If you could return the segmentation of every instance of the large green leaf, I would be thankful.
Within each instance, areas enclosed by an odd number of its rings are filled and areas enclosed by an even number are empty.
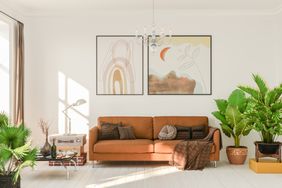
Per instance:
[[[216,112],[212,112],[213,115],[224,124],[228,124],[228,123],[224,115],[223,115],[218,111],[214,111]]]
[[[24,145],[26,142],[26,140],[29,135],[29,130],[22,125],[18,126],[20,127],[13,127],[11,126],[3,127],[1,131],[0,132],[0,143],[2,143],[10,147],[12,148],[10,149],[14,149]]]
[[[253,74],[253,78],[257,85],[259,89],[260,93],[263,99],[265,96],[268,91],[268,87],[267,87],[265,82],[259,75],[255,74]]]
[[[29,151],[30,153],[30,148],[31,144],[32,143],[28,142],[26,144],[20,147],[16,148],[12,151],[13,153],[13,154],[17,160],[21,160]]]
[[[12,152],[11,152],[9,147],[3,144],[0,144],[0,161],[4,162],[4,163],[10,159],[12,155]]]
[[[1,112],[0,115],[0,128],[7,126],[8,126],[9,120],[8,121],[8,116],[3,112]]]
[[[220,113],[225,114],[225,113],[227,106],[228,105],[227,100],[223,99],[216,99],[215,101],[218,108],[220,112]]]
[[[267,106],[271,106],[274,103],[281,97],[282,93],[282,89],[281,87],[277,87],[273,89],[268,92],[265,97],[265,103]]]
[[[240,121],[241,121],[242,117],[240,112],[236,106],[228,105],[228,106],[226,110],[226,118],[229,123],[230,121],[230,123],[232,127],[232,128],[237,126]]]
[[[234,136],[234,134],[232,128],[231,129],[228,125],[224,124],[221,124],[221,127],[224,134],[229,137]]]
[[[245,130],[247,126],[247,122],[243,119],[239,122],[238,123],[235,128],[235,135],[238,136],[239,136],[244,133],[244,129]]]
[[[253,97],[254,99],[258,101],[261,100],[260,94],[259,91],[256,90],[256,89],[246,86],[238,86],[238,88],[239,88],[243,91],[247,93]]]
[[[278,103],[277,103],[271,106],[271,109],[273,112],[278,111],[282,109],[282,102]]]
[[[231,94],[228,99],[228,104],[233,106],[237,106],[238,108],[241,112],[244,112],[245,108],[246,108],[247,100],[245,96],[245,93],[241,90],[238,89],[234,90]]]

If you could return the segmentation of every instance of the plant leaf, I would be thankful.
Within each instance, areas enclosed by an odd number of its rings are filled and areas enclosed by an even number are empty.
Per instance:
[[[246,107],[247,101],[246,96],[245,98],[245,93],[241,90],[238,89],[234,90],[231,94],[228,99],[228,104],[233,106],[237,106],[240,111],[243,112],[244,112]]]
[[[214,116],[215,117],[219,120],[224,124],[228,124],[228,123],[224,115],[223,115],[218,111],[214,111],[216,112],[212,112],[212,113]]]
[[[230,121],[230,125],[232,126],[232,128],[236,127],[241,120],[242,119],[241,114],[237,107],[236,106],[228,105],[227,109],[226,110],[226,118],[229,123]]]
[[[234,134],[232,128],[231,129],[228,125],[224,124],[220,124],[223,132],[225,135],[229,137],[234,136]]]
[[[252,96],[252,97],[258,101],[261,99],[260,96],[259,90],[258,92],[256,89],[255,89],[248,86],[238,86],[238,88],[239,88],[243,91],[247,93]]]
[[[266,94],[268,91],[268,87],[266,85],[265,81],[257,74],[253,74],[253,79],[256,83],[259,89],[260,93],[261,94],[263,99],[264,99]]]
[[[274,104],[271,106],[271,111],[276,112],[274,111],[278,111],[282,109],[282,102]]]
[[[227,101],[228,100],[220,99],[216,99],[215,101],[218,108],[220,112],[220,113],[225,114],[226,109],[228,104]]]

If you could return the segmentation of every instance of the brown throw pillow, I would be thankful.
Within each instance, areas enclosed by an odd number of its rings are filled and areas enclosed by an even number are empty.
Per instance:
[[[174,139],[179,140],[187,140],[192,138],[192,136],[191,127],[179,126],[175,125],[177,126],[175,126],[177,130],[176,138]]]
[[[202,139],[206,137],[208,133],[208,126],[207,126],[201,125],[203,126],[195,126],[191,127],[192,131],[192,139]]]
[[[133,128],[132,126],[128,126],[124,127],[119,126],[118,129],[120,137],[121,140],[125,140],[136,139],[135,135],[134,134]]]
[[[101,125],[101,130],[99,132],[99,140],[116,140],[120,138],[119,131],[118,132],[118,127],[122,125],[120,124],[116,124],[112,123],[102,122]]]

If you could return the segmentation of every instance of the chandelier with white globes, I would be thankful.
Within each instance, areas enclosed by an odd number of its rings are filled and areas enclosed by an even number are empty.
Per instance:
[[[141,39],[146,46],[147,44],[151,51],[155,51],[158,46],[160,46],[165,38],[171,38],[172,34],[172,32],[170,29],[167,34],[164,29],[158,28],[155,22],[155,0],[152,0],[152,25],[151,25],[148,30],[147,27],[144,27],[143,30],[143,34],[140,34],[138,30],[136,30],[135,34],[136,38],[140,40]],[[149,31],[150,33],[147,32]]]

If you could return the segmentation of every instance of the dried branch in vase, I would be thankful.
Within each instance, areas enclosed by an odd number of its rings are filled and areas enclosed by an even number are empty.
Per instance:
[[[46,137],[48,137],[49,130],[50,126],[50,123],[49,122],[42,119],[40,119],[39,124],[39,125],[41,129],[43,134],[45,134]]]

